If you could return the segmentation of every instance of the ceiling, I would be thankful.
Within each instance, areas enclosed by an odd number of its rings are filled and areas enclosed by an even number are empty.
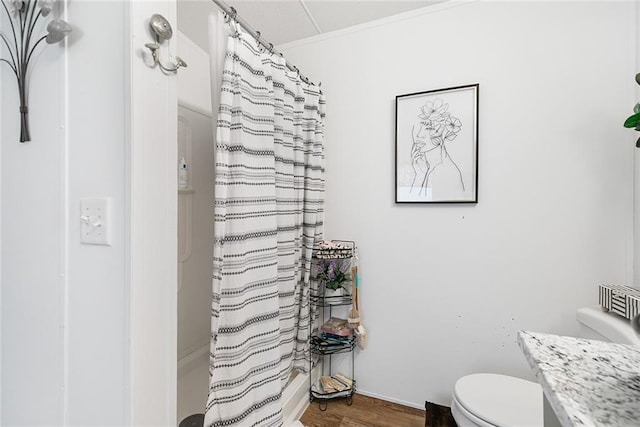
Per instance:
[[[269,42],[277,45],[379,19],[442,2],[443,0],[420,1],[418,0],[402,1],[375,0],[371,1],[313,0],[226,0],[227,4],[236,8],[238,14],[256,30]],[[206,50],[207,30],[205,17],[212,11],[219,10],[212,0],[178,0],[178,28]]]

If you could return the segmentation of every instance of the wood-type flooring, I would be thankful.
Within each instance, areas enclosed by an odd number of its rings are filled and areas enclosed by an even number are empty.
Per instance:
[[[424,410],[417,409],[361,395],[355,394],[353,398],[353,404],[349,407],[343,397],[327,401],[327,411],[320,411],[319,405],[317,401],[312,402],[299,421],[307,427],[442,427],[455,427],[449,408],[429,403],[425,404],[429,413]],[[425,422],[428,418],[429,423]]]

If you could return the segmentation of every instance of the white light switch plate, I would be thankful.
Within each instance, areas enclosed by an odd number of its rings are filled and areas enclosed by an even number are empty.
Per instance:
[[[81,243],[87,244],[104,245],[110,245],[110,239],[109,230],[110,226],[109,205],[109,198],[87,198],[81,200],[81,213],[80,217],[81,229]]]

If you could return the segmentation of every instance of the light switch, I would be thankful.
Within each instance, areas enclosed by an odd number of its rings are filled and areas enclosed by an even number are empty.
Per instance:
[[[80,217],[81,231],[81,243],[87,244],[104,245],[110,245],[109,226],[110,226],[109,205],[109,198],[87,198],[81,200],[81,213]]]

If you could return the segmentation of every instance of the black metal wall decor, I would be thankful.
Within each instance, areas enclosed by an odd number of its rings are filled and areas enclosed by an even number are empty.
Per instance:
[[[64,39],[72,30],[71,26],[61,18],[53,16],[57,10],[57,0],[0,0],[7,17],[9,36],[0,31],[0,38],[8,53],[8,57],[0,58],[0,62],[6,63],[11,69],[16,77],[18,85],[20,104],[21,125],[20,142],[31,141],[28,118],[28,74],[30,61],[35,50],[44,41],[49,44],[55,44]],[[42,28],[46,19],[51,13],[52,17],[46,28],[46,33],[38,38],[38,34],[43,33]]]

